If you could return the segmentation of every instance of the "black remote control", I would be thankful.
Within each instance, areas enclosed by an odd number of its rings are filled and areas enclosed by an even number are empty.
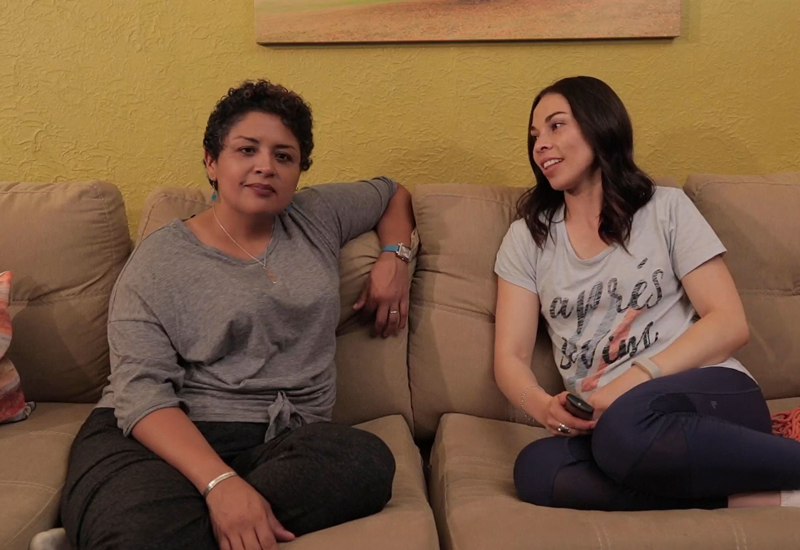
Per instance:
[[[593,418],[594,408],[580,397],[572,393],[566,395],[566,404],[565,409],[573,416],[586,420],[590,420]]]

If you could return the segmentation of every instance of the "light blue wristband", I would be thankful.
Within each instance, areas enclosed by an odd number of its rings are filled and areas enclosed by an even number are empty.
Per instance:
[[[404,262],[408,263],[411,258],[411,249],[402,243],[398,243],[400,244],[382,246],[381,253],[388,252],[393,253]]]

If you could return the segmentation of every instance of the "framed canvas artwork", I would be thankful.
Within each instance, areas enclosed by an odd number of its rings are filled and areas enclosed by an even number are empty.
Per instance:
[[[681,20],[681,0],[255,0],[255,24],[257,41],[264,44],[472,41],[631,38],[658,38],[679,36]]]

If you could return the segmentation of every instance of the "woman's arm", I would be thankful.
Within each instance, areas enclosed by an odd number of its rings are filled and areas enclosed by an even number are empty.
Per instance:
[[[398,183],[395,193],[390,200],[387,207],[379,221],[376,228],[380,241],[381,246],[391,245],[401,243],[410,246],[411,240],[411,234],[415,227],[415,223],[413,211],[411,194],[405,187]],[[388,254],[381,254],[381,259],[385,256],[395,256]]]
[[[564,409],[565,392],[553,397],[539,387],[536,378],[530,369],[531,362],[539,321],[539,298],[537,294],[499,278],[497,299],[495,329],[494,370],[495,379],[501,391],[515,407],[520,407],[524,398],[524,412],[535,419],[554,434],[561,435],[557,430],[559,424],[564,424],[572,430],[571,435],[582,435],[593,429],[595,423],[575,418]]]
[[[231,471],[230,467],[220,458],[194,424],[180,408],[171,407],[156,410],[142,418],[133,428],[131,434],[137,440],[183,474],[197,489],[202,494],[209,482],[225,472]]]
[[[651,357],[665,376],[704,366],[718,364],[731,357],[733,353],[745,345],[749,339],[749,330],[741,301],[731,276],[721,257],[716,256],[685,275],[681,282],[700,319],[662,351]],[[636,386],[651,379],[642,369],[633,368],[597,392],[589,399],[599,413],[604,411],[616,398]]]
[[[659,366],[664,376],[702,366],[718,364],[726,360],[749,341],[749,329],[742,303],[732,278],[722,258],[717,256],[686,275],[681,282],[690,300],[700,319],[670,345],[652,358]]]
[[[213,529],[222,550],[277,550],[277,542],[293,540],[294,535],[285,529],[276,518],[268,502],[251,486],[240,477],[231,477],[220,482],[206,497]],[[232,470],[217,454],[194,424],[180,408],[172,407],[157,410],[143,417],[132,429],[132,436],[180,472],[203,494],[210,482],[220,475]]]
[[[504,280],[498,277],[494,348],[494,376],[500,390],[515,407],[520,407],[523,392],[532,385],[538,385],[535,375],[531,371],[530,366],[538,328],[539,312],[539,299],[538,295]],[[539,388],[534,388],[525,395],[525,413],[542,423],[544,407],[551,397]]]
[[[406,326],[408,311],[409,277],[407,264],[393,253],[387,252],[379,255],[361,294],[353,309],[360,310],[369,318],[374,314],[374,332],[385,337],[395,334]],[[411,196],[407,189],[398,183],[396,191],[379,221],[376,228],[381,247],[401,243],[410,247],[411,234],[415,227]]]

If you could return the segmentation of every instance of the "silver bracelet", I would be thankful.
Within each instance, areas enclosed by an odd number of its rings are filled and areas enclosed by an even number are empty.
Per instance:
[[[204,499],[214,487],[221,482],[232,477],[239,476],[235,471],[230,471],[222,474],[211,480],[205,489],[202,495]]]
[[[546,393],[546,391],[540,385],[536,384],[530,384],[524,391],[521,397],[520,403],[520,407],[524,416],[526,420],[531,421],[537,421],[528,415],[524,408],[524,404],[525,398],[527,394],[530,390],[534,388],[538,388]]]

